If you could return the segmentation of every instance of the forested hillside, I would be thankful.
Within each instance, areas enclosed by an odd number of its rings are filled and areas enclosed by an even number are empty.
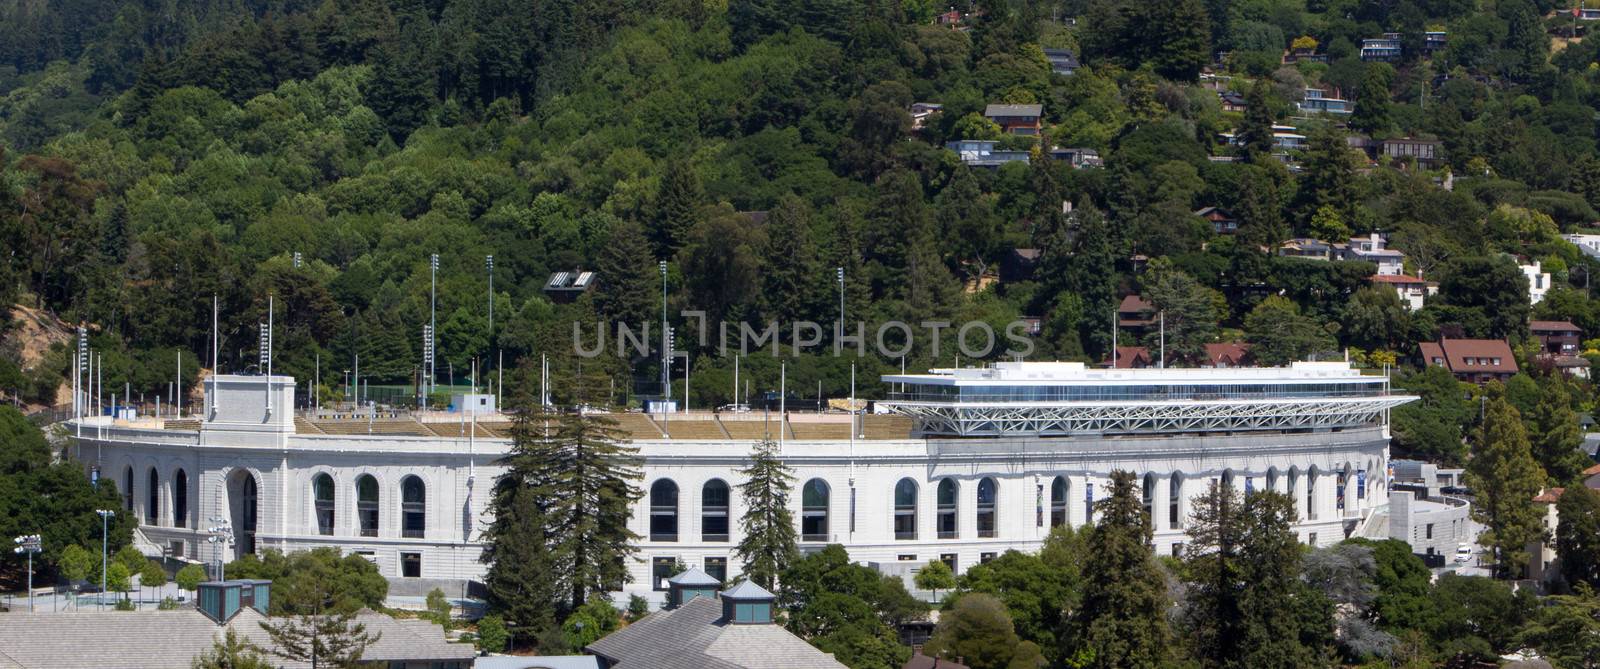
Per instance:
[[[1194,363],[1208,342],[1247,341],[1264,364],[1349,350],[1362,365],[1404,360],[1441,330],[1521,341],[1529,309],[1515,259],[1541,262],[1557,285],[1533,312],[1600,331],[1600,313],[1586,296],[1590,261],[1556,234],[1588,226],[1600,201],[1600,162],[1595,155],[1596,48],[1577,19],[1546,2],[1243,0],[976,2],[944,15],[936,2],[735,0],[198,2],[18,2],[0,6],[0,236],[0,301],[40,307],[91,327],[110,382],[162,393],[179,350],[188,376],[207,359],[211,295],[220,297],[224,368],[247,367],[269,294],[277,301],[277,369],[309,380],[320,357],[325,382],[355,362],[377,383],[413,381],[429,311],[429,254],[438,253],[440,365],[463,377],[471,361],[545,353],[572,367],[572,322],[659,320],[662,259],[680,342],[701,353],[678,309],[704,309],[713,322],[834,321],[839,307],[834,267],[845,268],[848,320],[1041,322],[1033,358],[1104,359],[1112,315],[1124,294],[1138,293],[1167,314],[1169,358]],[[1414,314],[1369,280],[1371,264],[1281,258],[1278,246],[1297,236],[1339,241],[1378,230],[1407,255],[1406,271],[1439,283],[1440,294]],[[26,401],[48,403],[67,362],[62,352],[24,370],[13,350],[0,372]],[[800,355],[789,375],[796,386],[836,395],[847,389],[849,359]],[[1370,158],[1345,140],[1439,139],[1442,161]],[[1033,157],[993,169],[967,167],[944,142],[988,138]],[[983,109],[996,102],[1043,105],[1041,137],[1001,135]],[[729,400],[732,360],[707,357],[694,364],[696,405]],[[553,271],[596,269],[599,287],[573,304],[554,304],[540,289]],[[656,392],[653,362],[606,357],[601,364],[632,392]],[[1308,87],[1353,100],[1348,118],[1301,112]],[[1032,276],[996,283],[996,271],[1017,247],[1040,251]],[[1390,62],[1363,62],[1358,44],[1391,31],[1406,50]],[[1194,211],[1210,205],[1234,212],[1239,231],[1220,235]],[[764,355],[744,361],[760,388],[776,386],[776,360]],[[1104,167],[1050,159],[1054,147],[1097,150]],[[1045,49],[1073,52],[1082,64],[1072,75],[1054,73]],[[1275,152],[1273,124],[1292,124],[1305,144]],[[494,332],[490,332],[486,256],[494,255]],[[914,130],[912,102],[943,105]],[[933,365],[931,346],[917,346],[907,367]],[[866,357],[863,379],[901,362]],[[1421,49],[1424,33],[1447,32],[1447,47]],[[1245,98],[1248,110],[1225,110],[1219,92]]]

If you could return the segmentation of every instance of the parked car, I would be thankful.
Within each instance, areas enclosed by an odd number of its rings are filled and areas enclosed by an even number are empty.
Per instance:
[[[1471,561],[1473,553],[1470,545],[1466,544],[1460,544],[1457,549],[1455,554],[1454,561],[1458,563],[1466,563]]]

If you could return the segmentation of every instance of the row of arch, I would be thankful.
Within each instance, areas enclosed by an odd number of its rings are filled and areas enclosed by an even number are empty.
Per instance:
[[[400,521],[401,536],[405,538],[424,538],[427,529],[426,486],[420,476],[406,475],[399,482],[401,516]],[[361,474],[354,479],[356,529],[359,536],[378,537],[380,529],[380,486],[376,478],[370,474]],[[317,535],[334,536],[337,526],[336,487],[332,476],[325,472],[314,475],[311,484],[311,497],[313,514]]]
[[[187,471],[179,467],[172,475],[172,527],[190,528],[192,521],[189,502],[189,485]],[[147,475],[146,498],[143,513],[144,525],[158,526],[162,523],[161,510],[161,476],[158,469],[152,466],[148,468]],[[125,510],[130,513],[135,512],[134,469],[132,465],[127,465],[124,469],[121,484],[122,493]]]
[[[1298,466],[1283,472],[1274,466],[1266,472],[1266,489],[1280,491],[1296,499],[1303,520],[1319,519],[1318,484],[1327,473],[1314,465],[1302,471]],[[659,542],[677,542],[680,537],[679,487],[672,479],[656,479],[649,490],[649,540]],[[811,478],[801,486],[800,540],[805,541],[829,541],[831,488],[822,478]],[[701,486],[701,542],[728,542],[730,487],[724,480],[714,478]],[[1161,478],[1168,483],[1165,527],[1182,528],[1185,522],[1183,505],[1185,473],[1176,472],[1163,475],[1148,472],[1139,478],[1143,508],[1154,520],[1159,509],[1156,491]],[[896,483],[893,494],[892,526],[895,540],[918,540],[920,484],[907,476]],[[947,476],[936,483],[934,530],[937,539],[958,539],[960,482]],[[977,538],[997,537],[1000,499],[999,484],[991,476],[977,480],[975,526]],[[1069,524],[1072,482],[1065,476],[1055,476],[1049,486],[1048,517],[1050,528]],[[1341,511],[1345,505],[1345,492],[1357,470],[1348,464],[1334,472],[1337,487],[1336,506]],[[1218,477],[1222,483],[1246,493],[1253,492],[1255,477],[1245,477],[1242,488],[1235,472],[1228,468]],[[1084,490],[1084,519],[1093,518],[1094,496],[1092,486]],[[1365,499],[1368,486],[1378,482],[1365,479],[1366,470],[1360,470],[1356,498]],[[1044,514],[1041,508],[1039,523],[1044,524]]]

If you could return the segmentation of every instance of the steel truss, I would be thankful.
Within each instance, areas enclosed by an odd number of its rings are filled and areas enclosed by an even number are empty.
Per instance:
[[[1415,399],[1409,396],[1380,396],[1126,403],[988,403],[878,402],[880,406],[914,418],[921,433],[966,436],[1047,435],[1275,430],[1356,426],[1377,422],[1386,410]]]

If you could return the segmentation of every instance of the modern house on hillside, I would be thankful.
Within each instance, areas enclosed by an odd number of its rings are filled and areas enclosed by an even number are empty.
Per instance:
[[[1020,135],[1037,135],[1041,133],[1042,104],[991,104],[986,107],[984,116],[999,125],[1004,133]]]
[[[1417,277],[1410,276],[1403,274],[1376,274],[1369,278],[1373,284],[1388,286],[1395,290],[1402,303],[1406,305],[1410,311],[1420,310],[1424,305],[1426,298],[1437,293],[1438,289],[1438,282],[1429,282]]]

